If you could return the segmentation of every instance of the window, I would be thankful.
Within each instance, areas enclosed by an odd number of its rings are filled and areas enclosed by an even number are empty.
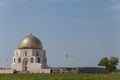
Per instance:
[[[38,58],[38,63],[40,63],[40,58]]]
[[[18,63],[21,63],[21,58],[18,58]]]
[[[35,62],[34,61],[33,57],[32,59],[31,57],[31,63]]]
[[[46,61],[46,57],[44,60],[45,64],[47,60]]]
[[[24,55],[27,56],[27,52],[25,50]]]
[[[15,57],[14,59],[14,64],[15,62]]]
[[[37,51],[36,56],[39,56],[39,53]]]
[[[33,54],[32,52],[32,56],[35,56],[34,52]]]
[[[16,52],[16,56],[18,56],[18,52]]]
[[[28,61],[25,61],[25,65],[28,65]]]

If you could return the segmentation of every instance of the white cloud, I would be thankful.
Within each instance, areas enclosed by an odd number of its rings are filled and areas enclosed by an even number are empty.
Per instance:
[[[120,21],[120,15],[115,15],[117,16],[113,16],[113,19],[119,21]]]
[[[120,9],[120,5],[115,5],[110,8],[112,9]]]

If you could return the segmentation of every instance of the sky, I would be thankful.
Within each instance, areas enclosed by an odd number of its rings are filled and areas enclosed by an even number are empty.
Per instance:
[[[110,58],[112,56],[116,57],[120,59],[120,0],[0,0],[0,67],[10,67],[12,62],[12,59],[14,52],[15,49],[18,49],[18,45],[21,40],[31,32],[33,33],[33,35],[40,39],[43,45],[43,47],[46,51],[47,60],[48,66],[53,67],[97,67],[97,63],[98,64],[100,59],[104,57],[108,57]],[[120,62],[117,67],[120,68]],[[68,55],[68,57],[65,56]]]

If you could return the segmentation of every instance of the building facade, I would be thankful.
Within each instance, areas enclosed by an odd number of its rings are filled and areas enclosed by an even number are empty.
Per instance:
[[[32,73],[50,73],[50,69],[48,69],[47,62],[46,53],[44,49],[42,48],[42,44],[40,40],[36,37],[31,34],[33,33],[31,33],[27,36],[19,43],[18,47],[19,48],[14,51],[13,61],[11,67],[13,69],[20,72],[24,71],[24,72],[26,71]]]

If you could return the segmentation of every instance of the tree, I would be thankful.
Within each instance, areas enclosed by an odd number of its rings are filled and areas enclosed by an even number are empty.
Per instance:
[[[106,70],[110,72],[111,72],[116,69],[116,67],[118,64],[119,63],[118,58],[114,57],[111,57],[109,60],[107,57],[103,57],[105,58],[102,58],[98,64],[98,66],[105,66]]]

